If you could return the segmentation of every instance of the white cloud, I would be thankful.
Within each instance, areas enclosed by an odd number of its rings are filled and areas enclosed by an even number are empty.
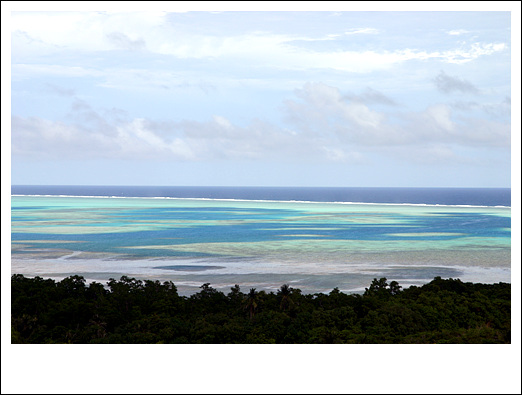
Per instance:
[[[145,49],[146,45],[144,40],[140,38],[132,39],[125,34],[120,32],[115,31],[110,33],[106,34],[106,37],[111,41],[118,47],[128,50],[136,50]]]
[[[446,58],[448,63],[454,63],[461,64],[476,59],[481,56],[487,55],[491,55],[498,52],[506,51],[508,48],[507,44],[503,43],[482,43],[478,42],[471,44],[470,48],[466,49],[455,50],[446,52]]]
[[[220,126],[228,130],[230,130],[232,129],[232,125],[229,120],[221,116],[214,116],[214,121]]]
[[[297,70],[314,69],[331,69],[359,73],[367,73],[378,70],[385,70],[396,64],[414,60],[438,60],[442,62],[460,64],[468,62],[483,56],[506,50],[506,44],[474,43],[466,47],[443,51],[430,51],[406,48],[389,51],[376,51],[372,50],[358,51],[341,50],[329,51],[315,51],[294,45],[295,37],[279,35],[255,34],[223,38],[213,37],[200,37],[191,39],[190,43],[166,43],[156,48],[157,52],[182,58],[222,58],[240,61],[247,61],[258,66]]]
[[[181,138],[175,137],[170,140],[165,139],[161,137],[153,131],[147,128],[145,121],[142,119],[134,119],[134,120],[121,126],[117,127],[118,133],[112,144],[120,149],[125,157],[130,157],[134,155],[139,158],[145,154],[151,158],[158,155],[160,159],[188,160],[192,160],[196,159],[195,154],[189,145]]]
[[[382,104],[390,106],[397,106],[397,104],[394,100],[380,92],[374,89],[367,87],[365,91],[360,94],[346,94],[342,97],[350,101],[358,102],[366,104]]]
[[[378,34],[379,32],[380,31],[374,28],[354,28],[349,30],[344,33],[345,35],[362,34]]]
[[[457,29],[453,30],[447,31],[447,34],[450,35],[456,35],[456,36],[469,33],[469,31],[462,29]]]
[[[373,110],[364,104],[348,100],[335,88],[322,84],[307,84],[295,94],[302,100],[288,100],[285,105],[287,119],[309,135],[319,135],[328,140],[334,136],[344,144],[368,147],[389,146],[409,146],[423,144],[454,144],[466,146],[510,147],[510,122],[495,122],[482,118],[456,118],[449,106],[441,103],[431,105],[422,111],[398,113],[393,117]]]
[[[425,114],[428,121],[433,123],[437,125],[441,129],[445,131],[451,131],[455,130],[455,123],[451,119],[451,112],[450,108],[446,105],[442,104],[438,104],[429,107],[426,109]]]
[[[78,52],[111,51],[116,49],[145,50],[155,54],[168,55],[180,59],[220,59],[236,63],[290,70],[329,69],[359,73],[367,73],[377,70],[385,70],[396,64],[414,60],[437,60],[442,62],[462,64],[477,58],[507,50],[507,44],[478,42],[443,51],[400,47],[389,50],[350,50],[339,47],[332,49],[313,49],[300,47],[299,41],[329,41],[337,39],[339,33],[327,34],[321,37],[255,31],[239,35],[212,36],[184,30],[176,25],[167,23],[166,13],[13,13],[12,20],[14,63],[25,62],[18,59],[38,54],[48,54],[66,51]],[[349,29],[342,35],[347,36],[379,33],[378,29],[366,27]]]
[[[181,138],[166,139],[147,129],[144,119],[137,119],[118,125],[111,125],[111,131],[101,131],[96,128],[81,127],[72,123],[45,120],[37,117],[24,118],[12,116],[12,154],[35,159],[81,159],[90,158],[174,160],[189,160],[196,159],[190,147]]]
[[[164,22],[165,12],[120,12],[116,13],[108,12],[13,12],[11,16],[11,32],[23,32],[36,41],[57,47],[59,49],[65,49],[77,51],[90,51],[109,50],[120,47],[121,42],[115,44],[113,40],[108,40],[106,36],[116,32],[132,41],[138,41],[146,37],[154,38]],[[16,40],[12,47],[16,51],[25,44]]]
[[[364,163],[365,159],[364,154],[354,151],[347,151],[344,149],[337,147],[333,147],[323,146],[322,148],[326,154],[327,161],[346,163]]]
[[[75,125],[51,121],[36,117],[24,118],[13,116],[11,120],[12,129],[11,138],[13,156],[17,155],[33,159],[52,159],[59,158],[66,159],[88,157],[97,157],[105,155],[107,144],[110,143],[110,138],[101,133],[86,133]]]
[[[291,100],[286,102],[286,106],[289,111],[290,118],[303,126],[307,125],[311,126],[316,122],[321,121],[321,128],[318,124],[317,130],[327,128],[329,122],[328,118],[339,118],[360,129],[375,129],[379,127],[383,119],[382,115],[369,109],[366,105],[357,101],[346,102],[338,89],[322,83],[306,83],[302,89],[296,90],[296,96],[302,99],[302,103]]]

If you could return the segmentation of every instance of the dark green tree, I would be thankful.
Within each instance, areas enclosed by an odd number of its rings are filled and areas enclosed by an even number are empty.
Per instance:
[[[245,308],[249,313],[250,320],[252,320],[255,314],[256,310],[258,306],[258,293],[257,293],[255,288],[251,288],[249,293],[247,294]]]
[[[386,278],[382,278],[378,279],[374,278],[369,288],[365,288],[364,296],[374,296],[380,298],[388,298],[389,296],[396,295],[400,293],[402,288],[396,281],[392,281],[389,285]]]
[[[284,311],[288,310],[288,309],[293,302],[291,298],[291,296],[293,288],[292,288],[287,284],[283,284],[278,291],[277,294],[279,298],[280,302],[280,308]]]
[[[389,285],[389,291],[391,295],[397,295],[401,292],[401,288],[402,288],[397,281],[392,281]]]

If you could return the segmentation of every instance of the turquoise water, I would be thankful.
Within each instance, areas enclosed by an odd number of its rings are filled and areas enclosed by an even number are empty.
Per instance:
[[[213,287],[227,291],[236,283],[242,287],[274,290],[287,283],[306,292],[328,292],[335,287],[345,292],[358,292],[366,288],[374,277],[386,277],[405,286],[429,282],[435,276],[460,278],[464,281],[485,282],[510,282],[511,210],[505,207],[485,207],[363,204],[152,198],[114,198],[38,196],[12,196],[12,273],[58,278],[76,274],[101,282],[124,275],[146,279],[173,280],[183,294],[193,292],[203,283],[210,282]]]

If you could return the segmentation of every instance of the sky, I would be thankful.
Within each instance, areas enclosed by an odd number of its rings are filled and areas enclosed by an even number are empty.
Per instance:
[[[510,11],[345,11],[341,9],[281,11],[201,11],[193,5],[183,9],[137,11],[33,10],[21,7],[10,14],[10,145],[12,185],[152,185],[410,187],[511,187],[511,159],[512,41]]]

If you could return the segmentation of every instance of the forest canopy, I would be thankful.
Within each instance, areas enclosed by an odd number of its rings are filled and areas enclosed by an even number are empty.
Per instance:
[[[82,276],[70,276],[58,282],[40,277],[28,278],[16,273],[11,278],[11,343],[211,343],[215,344],[298,343],[511,343],[511,285],[507,283],[486,284],[463,282],[459,279],[443,279],[439,276],[421,287],[413,286],[404,289],[395,281],[388,282],[386,278],[374,279],[363,294],[346,294],[335,288],[329,293],[303,294],[299,289],[283,284],[275,293],[253,288],[243,291],[237,284],[226,293],[217,290],[208,283],[203,284],[198,292],[190,296],[180,296],[174,283],[135,279],[124,276],[119,280],[111,279],[105,285],[95,282],[87,284]]]

